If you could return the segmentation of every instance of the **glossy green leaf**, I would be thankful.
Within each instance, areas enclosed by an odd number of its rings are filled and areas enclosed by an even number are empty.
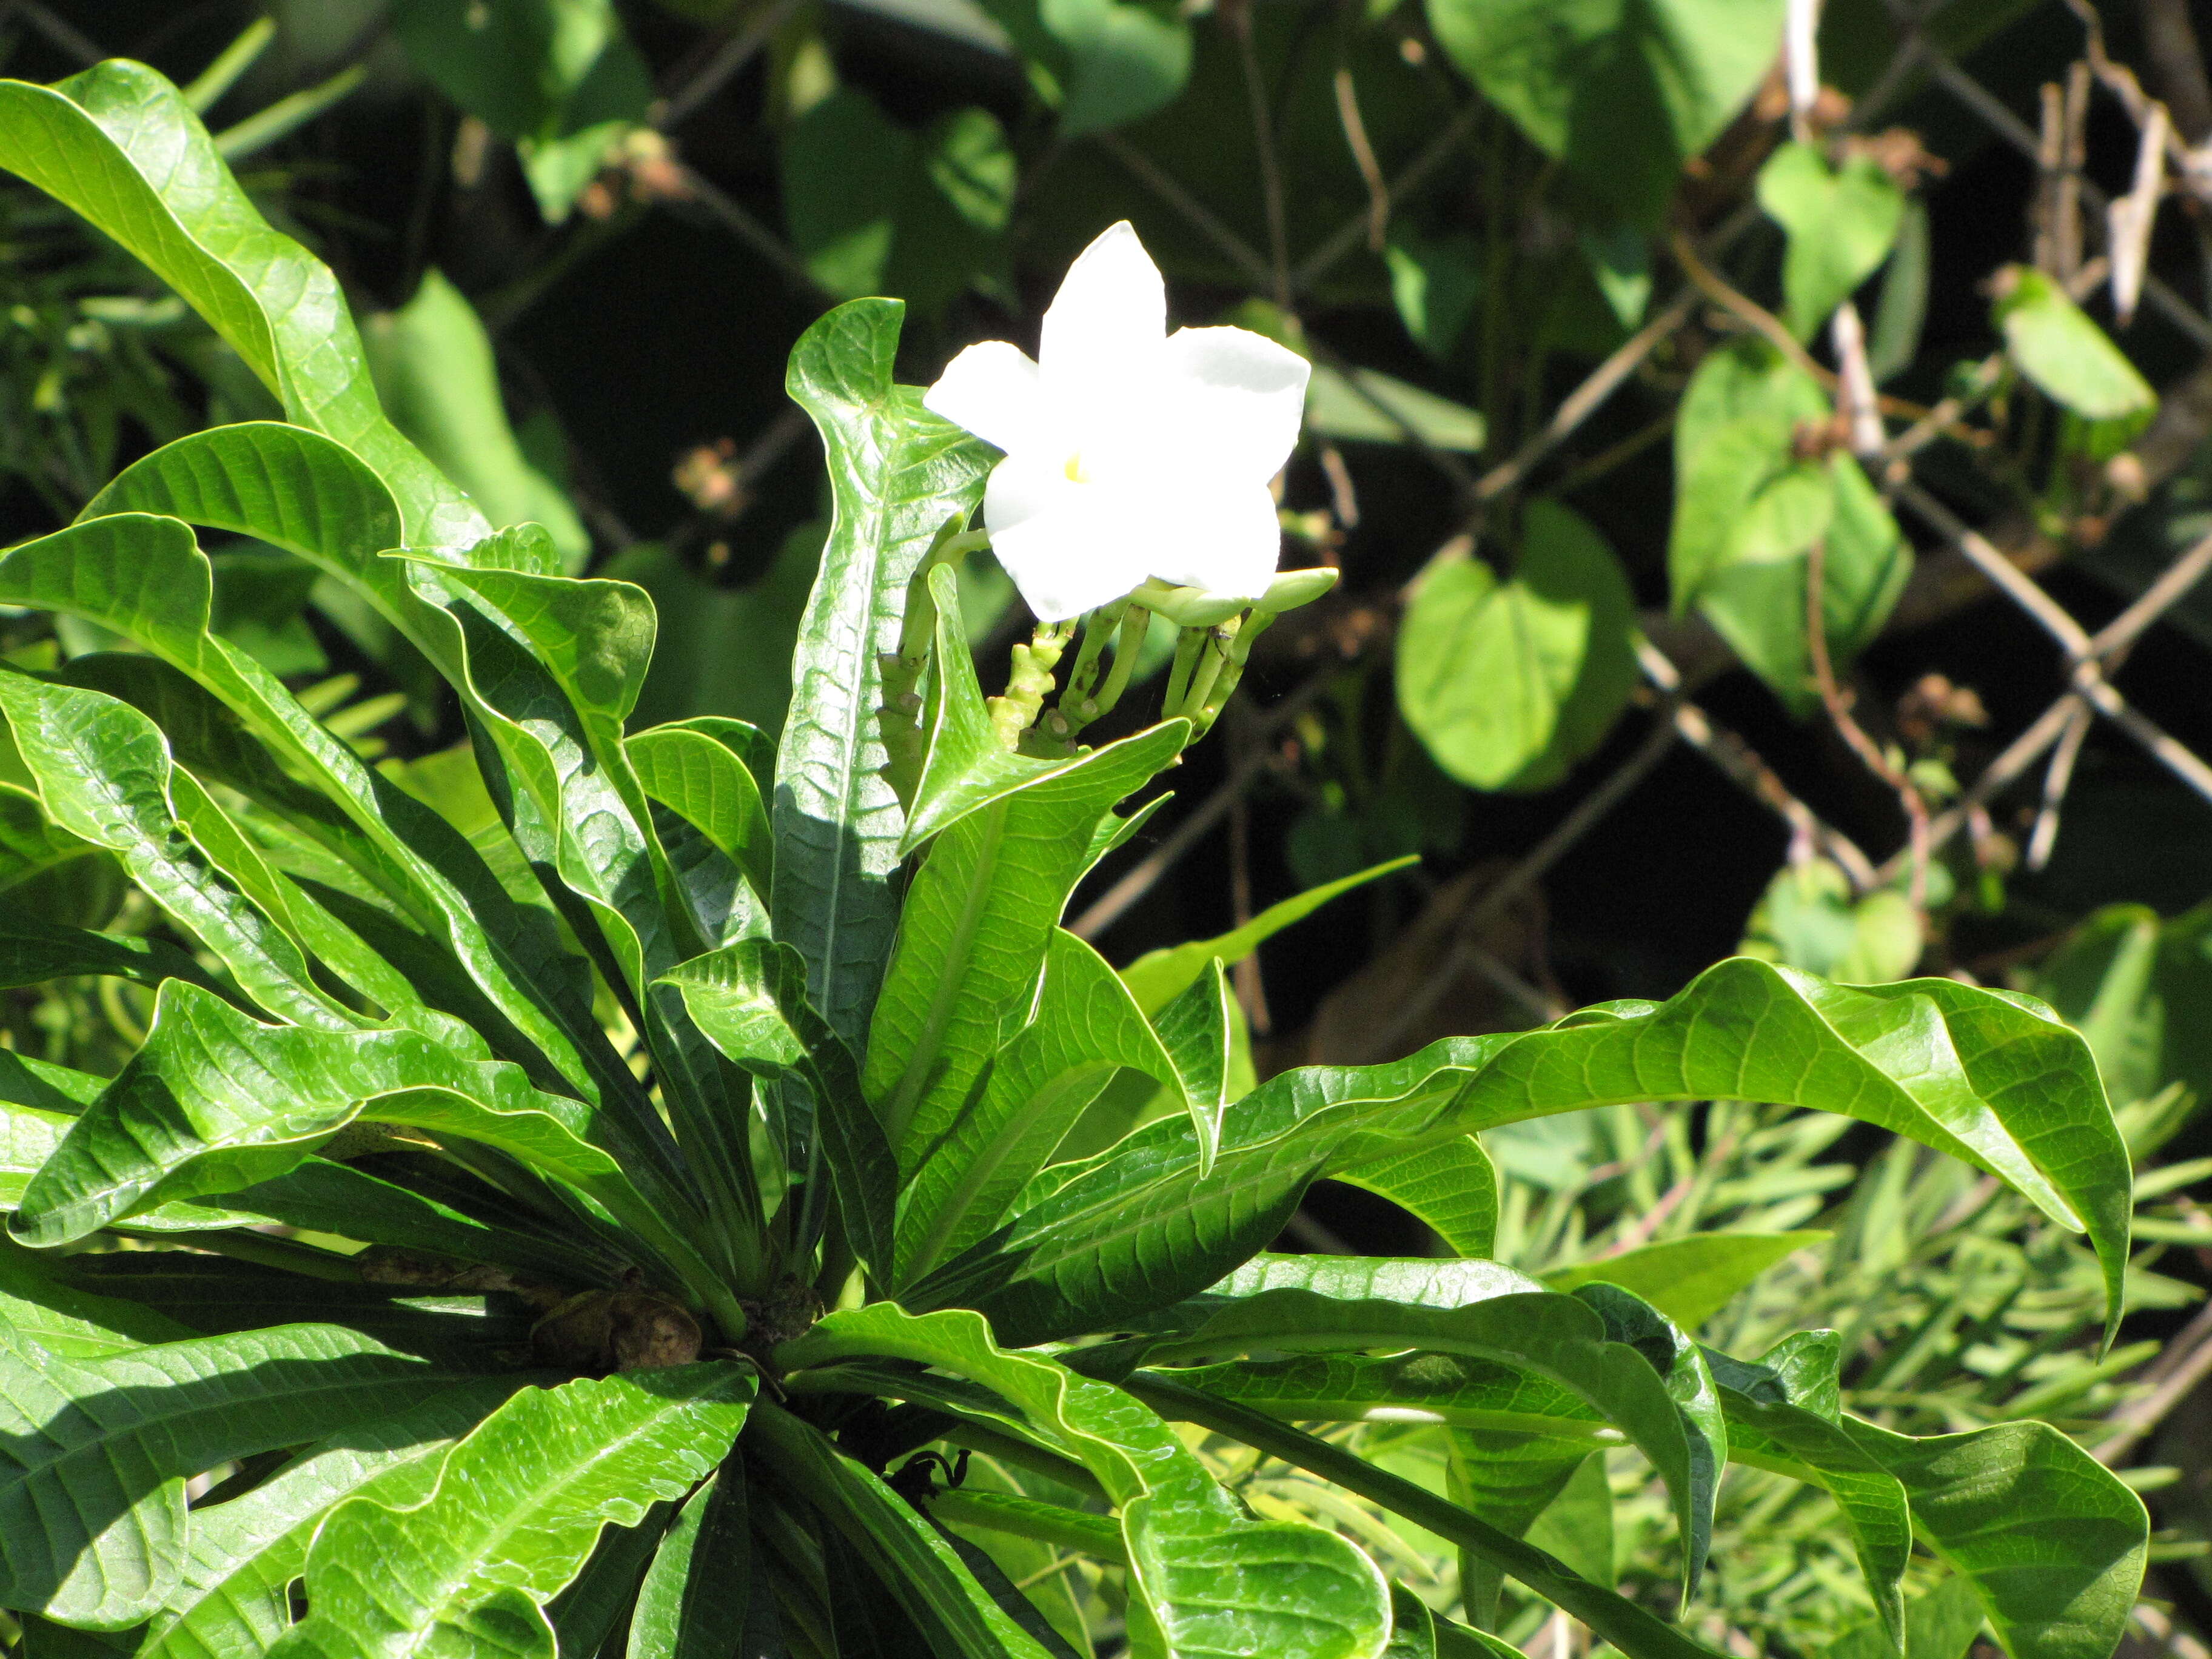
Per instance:
[[[878,730],[881,653],[894,647],[907,585],[918,559],[946,521],[964,522],[979,499],[989,453],[976,441],[920,408],[918,393],[893,385],[891,368],[903,308],[895,302],[863,299],[836,308],[810,328],[793,352],[787,390],[817,422],[828,453],[835,515],[793,658],[792,700],[779,750],[773,814],[776,843],[773,912],[777,935],[805,952],[810,998],[848,1045],[861,1043],[898,913],[888,880],[899,859],[903,825],[897,799],[881,774],[886,757]]]
[[[1848,1418],[1844,1425],[1853,1440],[1905,1486],[1917,1532],[1972,1586],[2007,1650],[2019,1659],[2103,1659],[2118,1644],[2142,1579],[2149,1522],[2140,1498],[2081,1448],[2047,1423],[2011,1422],[1963,1433],[1913,1439]]]
[[[522,1055],[594,1095],[601,1085],[632,1104],[642,1147],[651,1144],[636,1085],[591,1020],[579,962],[562,951],[549,920],[519,906],[476,853],[444,819],[378,775],[256,662],[207,632],[211,577],[187,527],[173,519],[119,514],[94,520],[9,550],[0,560],[0,598],[82,617],[128,635],[198,683],[269,748],[270,757],[312,781],[335,808],[307,824],[312,834],[383,887],[415,902],[422,921],[460,961],[481,992],[514,1028]],[[421,604],[421,614],[453,623],[442,611]]]
[[[447,1388],[417,1407],[339,1431],[309,1447],[253,1490],[234,1499],[191,1511],[181,1580],[145,1632],[137,1659],[226,1659],[232,1654],[263,1651],[293,1622],[289,1588],[302,1570],[314,1531],[330,1509],[356,1492],[403,1505],[427,1495],[436,1478],[444,1450],[514,1392],[512,1379],[485,1379]]]
[[[1894,179],[1869,155],[1851,156],[1834,170],[1814,145],[1793,142],[1779,147],[1760,168],[1756,191],[1761,206],[1789,234],[1783,275],[1787,323],[1801,340],[1808,339],[1890,253],[1902,222],[1906,198]]]
[[[878,1270],[893,1260],[893,1205],[898,1174],[879,1120],[863,1097],[856,1063],[805,996],[803,959],[792,946],[748,939],[679,965],[659,981],[678,990],[699,1029],[730,1061],[763,1078],[795,1074],[805,1081],[815,1100],[815,1123],[848,1240],[863,1263]]]
[[[696,1254],[647,1207],[614,1158],[591,1141],[599,1120],[582,1103],[534,1090],[514,1066],[469,1057],[412,1031],[337,1032],[262,1025],[199,988],[170,981],[158,995],[151,1035],[122,1073],[84,1113],[26,1189],[9,1227],[15,1237],[42,1246],[66,1243],[163,1200],[231,1190],[283,1174],[356,1115],[459,1134],[500,1149],[594,1197],[681,1266],[696,1266]]]
[[[1332,1178],[1395,1202],[1429,1225],[1451,1250],[1464,1257],[1488,1256],[1494,1246],[1498,1210],[1498,1177],[1491,1161],[1475,1137],[1468,1135],[1333,1170]]]
[[[1125,985],[1087,944],[1056,927],[1049,936],[1035,1013],[994,1057],[979,1098],[915,1165],[898,1201],[896,1284],[906,1284],[989,1231],[1023,1185],[1042,1168],[1082,1112],[1120,1068],[1139,1072],[1179,1094],[1184,1086],[1173,1058]]]
[[[388,1413],[397,1388],[436,1388],[462,1378],[338,1326],[300,1325],[171,1343],[88,1362],[64,1362],[12,1332],[0,1329],[0,1407],[14,1449],[0,1480],[0,1603],[41,1611],[63,1622],[112,1630],[136,1624],[167,1604],[182,1580],[186,1539],[185,1480],[219,1463],[258,1451],[314,1440],[339,1426]]]
[[[1740,1461],[1779,1471],[1826,1488],[1837,1500],[1883,1627],[1895,1639],[1906,1634],[1900,1585],[1912,1543],[1908,1495],[1901,1482],[1851,1437],[1824,1387],[1812,1393],[1791,1387],[1799,1360],[1816,1354],[1822,1362],[1813,1368],[1826,1380],[1832,1381],[1838,1342],[1831,1332],[1792,1338],[1756,1365],[1708,1352],[1707,1356],[1731,1430],[1730,1455]]]
[[[1626,217],[1650,225],[1660,218],[1683,161],[1703,149],[1735,115],[1771,67],[1780,47],[1784,6],[1777,0],[1429,0],[1428,21],[1452,61],[1540,147],[1566,161],[1583,183]]]
[[[172,85],[142,64],[111,60],[52,88],[0,82],[0,163],[63,202],[135,254],[198,311],[283,404],[288,418],[346,445],[383,479],[401,507],[410,544],[469,544],[484,533],[482,515],[386,420],[334,275],[296,242],[270,229],[231,176],[197,118]]]
[[[1187,1121],[1157,1121],[1101,1156],[1040,1176],[1003,1228],[913,1289],[909,1306],[957,1299],[983,1308],[1010,1341],[1032,1341],[1103,1328],[1202,1289],[1273,1238],[1310,1182],[1344,1162],[1370,1162],[1381,1135],[1415,1146],[1513,1121],[1598,1104],[1671,1099],[1751,1098],[1838,1112],[1904,1134],[2004,1178],[2064,1225],[2087,1229],[2104,1265],[2110,1308],[2117,1316],[2129,1224],[2130,1164],[2085,1044],[2031,999],[1929,979],[1863,990],[1830,986],[1747,958],[1717,963],[1667,1003],[1601,1006],[1540,1032],[1441,1042],[1404,1061],[1363,1068],[1307,1067],[1271,1079],[1224,1113],[1220,1152],[1208,1176],[1198,1176],[1196,1140]]]
[[[425,274],[414,296],[398,311],[370,317],[365,328],[368,358],[382,401],[395,423],[479,505],[495,527],[535,522],[547,529],[565,569],[579,569],[591,551],[591,538],[562,489],[526,458],[507,419],[489,337],[469,301],[434,268]],[[532,9],[507,3],[501,11]]]
[[[624,745],[646,793],[682,816],[740,868],[759,895],[772,890],[773,847],[767,811],[758,782],[743,757],[760,734],[742,722],[709,716],[659,726],[629,738]]]
[[[1479,788],[1545,787],[1601,740],[1632,687],[1636,672],[1629,631],[1634,601],[1611,549],[1582,516],[1554,502],[1537,500],[1527,507],[1522,548],[1511,580],[1500,583],[1488,565],[1470,557],[1431,573],[1416,592],[1397,640],[1396,668],[1399,702],[1407,721],[1446,772]]]
[[[1418,855],[1411,854],[1382,862],[1349,876],[1310,889],[1268,907],[1239,927],[1214,938],[1150,951],[1121,970],[1121,977],[1146,1015],[1157,1013],[1203,973],[1214,957],[1232,967],[1270,938],[1308,917],[1338,896],[1419,862]]]
[[[210,983],[191,956],[164,940],[47,924],[18,913],[0,917],[0,985],[13,987],[36,985],[51,979],[87,975],[112,976],[151,986],[173,976]]]
[[[293,940],[224,882],[189,842],[170,805],[170,754],[158,728],[137,711],[99,693],[58,686],[11,674],[0,677],[0,704],[23,758],[33,771],[46,809],[64,829],[116,853],[136,882],[171,918],[213,951],[256,1002],[274,1015],[328,1030],[349,1030],[356,1020],[315,987],[306,960]]]
[[[1692,1346],[1676,1341],[1663,1369],[1655,1370],[1650,1343],[1666,1340],[1659,1322],[1641,1323],[1601,1303],[1598,1311],[1571,1297],[1509,1293],[1447,1308],[1401,1300],[1349,1299],[1284,1288],[1227,1304],[1196,1330],[1153,1344],[1146,1357],[1152,1364],[1185,1364],[1257,1350],[1284,1353],[1406,1349],[1489,1361],[1533,1371],[1583,1399],[1649,1457],[1674,1496],[1683,1536],[1685,1579],[1693,1589],[1705,1554],[1717,1481],[1728,1443],[1711,1380]]]
[[[684,1505],[660,1542],[639,1589],[627,1639],[624,1659],[717,1659],[727,1651],[731,1632],[744,1630],[753,1586],[745,1468],[733,1455]]]
[[[0,1244],[0,1321],[46,1351],[65,1359],[98,1359],[149,1346],[190,1338],[196,1333],[152,1309],[118,1297],[101,1295],[58,1279],[48,1272],[45,1258],[9,1241]]]
[[[720,1362],[629,1373],[518,1394],[447,1453],[435,1489],[417,1504],[397,1510],[365,1493],[348,1499],[325,1520],[308,1553],[305,1576],[311,1614],[269,1650],[273,1659],[373,1654],[470,1655],[503,1650],[550,1657],[555,1640],[541,1608],[581,1567],[605,1524],[637,1525],[653,1501],[678,1498],[723,1459],[744,1419],[756,1383],[751,1371]]]
[[[1160,1373],[1146,1371],[1130,1379],[1130,1390],[1175,1420],[1194,1422],[1258,1448],[1389,1508],[1449,1541],[1478,1552],[1540,1595],[1576,1616],[1633,1659],[1711,1659],[1711,1652],[1640,1606],[1575,1574],[1567,1565],[1459,1506],[1352,1453],[1267,1415],[1178,1384]]]
[[[2045,273],[2015,264],[1998,274],[1996,318],[2011,357],[2027,377],[2051,398],[2090,420],[2107,420],[2147,413],[2156,406],[2157,396],[2127,357]]]
[[[968,814],[939,834],[906,898],[870,1029],[862,1081],[905,1171],[911,1172],[938,1139],[954,1126],[995,1051],[1026,1017],[1050,936],[1087,861],[1092,831],[1114,805],[1137,789],[1180,752],[1188,727],[1176,720],[1124,738]]]
[[[1585,1284],[1605,1283],[1632,1291],[1681,1327],[1695,1328],[1762,1273],[1798,1251],[1826,1242],[1831,1236],[1820,1231],[1782,1233],[1703,1233],[1645,1246],[1547,1273],[1544,1281],[1553,1289],[1569,1290]]]
[[[965,1568],[951,1543],[919,1511],[860,1463],[841,1453],[814,1427],[775,1406],[763,1405],[748,1445],[794,1490],[808,1493],[872,1574],[880,1574],[905,1612],[928,1639],[931,1651],[1003,1655],[1012,1659],[1050,1659],[1049,1653],[1000,1607]]]
[[[1146,1659],[1209,1652],[1294,1652],[1316,1659],[1375,1654],[1390,1628],[1387,1585],[1369,1559],[1343,1538],[1310,1527],[1255,1521],[1149,1411],[1110,1385],[1083,1378],[1047,1358],[1006,1351],[993,1341],[988,1323],[972,1312],[946,1312],[919,1316],[879,1304],[832,1314],[777,1354],[787,1370],[869,1355],[917,1360],[966,1376],[1000,1393],[1044,1430],[1059,1437],[1103,1485],[1118,1509],[1130,1564],[1133,1652]]]

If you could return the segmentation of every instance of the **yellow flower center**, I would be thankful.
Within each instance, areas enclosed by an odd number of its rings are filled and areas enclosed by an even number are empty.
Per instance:
[[[1091,481],[1084,464],[1084,459],[1081,452],[1078,450],[1070,453],[1064,465],[1064,475],[1070,483],[1086,483]]]

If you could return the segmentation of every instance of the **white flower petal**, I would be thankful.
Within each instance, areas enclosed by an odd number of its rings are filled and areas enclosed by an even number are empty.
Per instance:
[[[1040,621],[1061,621],[1123,596],[1144,580],[1150,527],[1133,508],[1136,505],[1124,492],[1070,482],[1061,465],[1048,459],[1018,455],[999,463],[987,486],[983,513],[995,556]]]
[[[1188,481],[1153,492],[1145,560],[1147,574],[1170,582],[1249,599],[1261,598],[1274,577],[1280,552],[1280,527],[1274,502],[1265,483]]]
[[[1166,305],[1163,277],[1126,220],[1104,231],[1073,264],[1042,322],[1039,355],[1044,389],[1054,403],[1072,406],[1094,405],[1102,398],[1118,404],[1155,375],[1165,337]]]
[[[1275,342],[1241,327],[1220,326],[1178,330],[1165,343],[1163,407],[1157,431],[1164,453],[1181,465],[1212,471],[1240,482],[1267,482],[1280,470],[1294,446],[1300,426],[1310,373],[1307,361]]]
[[[1042,422],[1043,401],[1037,364],[1009,342],[992,341],[971,345],[957,356],[922,398],[925,407],[1006,452],[1037,439]]]

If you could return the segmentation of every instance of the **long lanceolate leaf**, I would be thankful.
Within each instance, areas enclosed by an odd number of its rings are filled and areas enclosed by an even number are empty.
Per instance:
[[[964,1311],[913,1316],[887,1304],[831,1314],[776,1356],[791,1370],[853,1358],[882,1355],[935,1365],[980,1382],[1006,1399],[1090,1470],[1118,1508],[1132,1577],[1132,1650],[1145,1659],[1224,1653],[1293,1653],[1314,1659],[1375,1659],[1391,1630],[1387,1585],[1371,1563],[1346,1540],[1314,1528],[1255,1521],[1157,1417],[1117,1389],[1078,1376],[1054,1361],[1000,1348],[981,1317]]]
[[[43,1611],[63,1623],[118,1629],[141,1620],[170,1601],[185,1566],[185,1480],[228,1459],[317,1439],[341,1425],[389,1414],[398,1389],[434,1389],[465,1379],[337,1326],[300,1325],[161,1345],[91,1363],[67,1363],[0,1328],[0,1419],[8,1455],[0,1463],[0,1604]]]
[[[314,986],[305,958],[293,939],[222,880],[189,840],[173,805],[171,757],[160,730],[140,712],[97,692],[40,684],[21,675],[0,676],[0,708],[50,811],[64,827],[115,852],[139,886],[180,926],[214,951],[259,1006],[278,1017],[331,1030],[351,1029],[356,1020]]]
[[[437,1474],[443,1451],[514,1392],[519,1380],[507,1376],[454,1385],[412,1409],[339,1431],[313,1445],[247,1494],[191,1512],[180,1583],[149,1627],[136,1659],[222,1659],[264,1650],[292,1623],[289,1589],[302,1570],[313,1532],[329,1509],[359,1491],[387,1503],[405,1504],[426,1495]]]
[[[986,1310],[1006,1340],[1025,1343],[1103,1328],[1202,1289],[1272,1239],[1314,1178],[1499,1123],[1621,1101],[1737,1097],[1824,1109],[1880,1124],[2014,1181],[2068,1225],[2087,1229],[2104,1263],[2113,1317],[2127,1248],[2130,1165],[2085,1042],[2039,1006],[2014,996],[1933,980],[1866,990],[1832,987],[1763,963],[1738,959],[1717,964],[1665,1004],[1614,1005],[1523,1036],[1444,1040],[1399,1063],[1364,1068],[1306,1068],[1271,1079],[1224,1114],[1219,1155],[1206,1176],[1190,1124],[1169,1119],[1148,1125],[1098,1158],[1039,1176],[1002,1231],[947,1263],[908,1297],[914,1307],[959,1299]]]
[[[42,1247],[65,1243],[163,1200],[231,1190],[282,1175],[357,1115],[457,1135],[499,1149],[588,1195],[659,1252],[685,1283],[726,1312],[728,1296],[690,1245],[646,1204],[613,1155],[594,1141],[603,1118],[578,1101],[536,1090],[517,1066],[466,1054],[416,1032],[393,1030],[344,1032],[263,1025],[198,988],[174,981],[162,988],[149,1039],[111,1085],[84,1112],[25,1190],[10,1229],[17,1237]]]
[[[1048,1652],[998,1605],[963,1565],[954,1548],[916,1510],[858,1462],[839,1453],[814,1427],[773,1406],[761,1406],[748,1441],[790,1488],[813,1499],[859,1556],[883,1573],[909,1619],[930,1638],[932,1652],[1006,1656],[1007,1659],[1051,1659]]]
[[[860,1047],[898,915],[888,878],[899,860],[904,826],[896,796],[881,774],[886,758],[878,728],[881,653],[893,649],[906,586],[927,545],[948,520],[964,521],[980,497],[988,453],[977,441],[921,408],[918,392],[893,384],[892,362],[904,307],[873,298],[844,304],[814,324],[791,357],[788,392],[814,418],[824,438],[835,507],[820,571],[801,623],[793,667],[793,695],[779,750],[773,817],[776,843],[773,911],[777,935],[806,952],[810,997],[848,1043]]]
[[[142,64],[111,60],[52,88],[0,81],[0,164],[46,190],[137,255],[198,309],[283,404],[288,418],[343,442],[375,469],[401,506],[410,544],[467,546],[489,530],[485,520],[385,418],[334,274],[294,240],[270,230],[231,176],[198,118],[173,85]]]
[[[552,1659],[556,1644],[542,1607],[581,1567],[605,1524],[636,1525],[652,1503],[679,1498],[721,1462],[742,1425],[755,1388],[751,1371],[720,1361],[578,1382],[516,1395],[447,1455],[434,1490],[410,1508],[390,1508],[368,1493],[349,1499],[321,1525],[305,1568],[310,1616],[269,1650],[272,1659],[366,1659],[367,1655],[471,1656],[495,1652]]]

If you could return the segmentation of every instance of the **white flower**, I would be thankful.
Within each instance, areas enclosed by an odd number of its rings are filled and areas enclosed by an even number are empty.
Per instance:
[[[1257,599],[1273,577],[1279,552],[1279,526],[1268,486],[1295,443],[1310,370],[1302,357],[1263,337],[1237,327],[1185,328],[1167,335],[1163,277],[1126,221],[1106,230],[1073,263],[1043,321],[1038,362],[1005,341],[972,345],[955,358],[923,399],[927,407],[1006,452],[989,478],[983,511],[994,553],[1040,620],[1063,620],[1121,597],[1147,578]]]

